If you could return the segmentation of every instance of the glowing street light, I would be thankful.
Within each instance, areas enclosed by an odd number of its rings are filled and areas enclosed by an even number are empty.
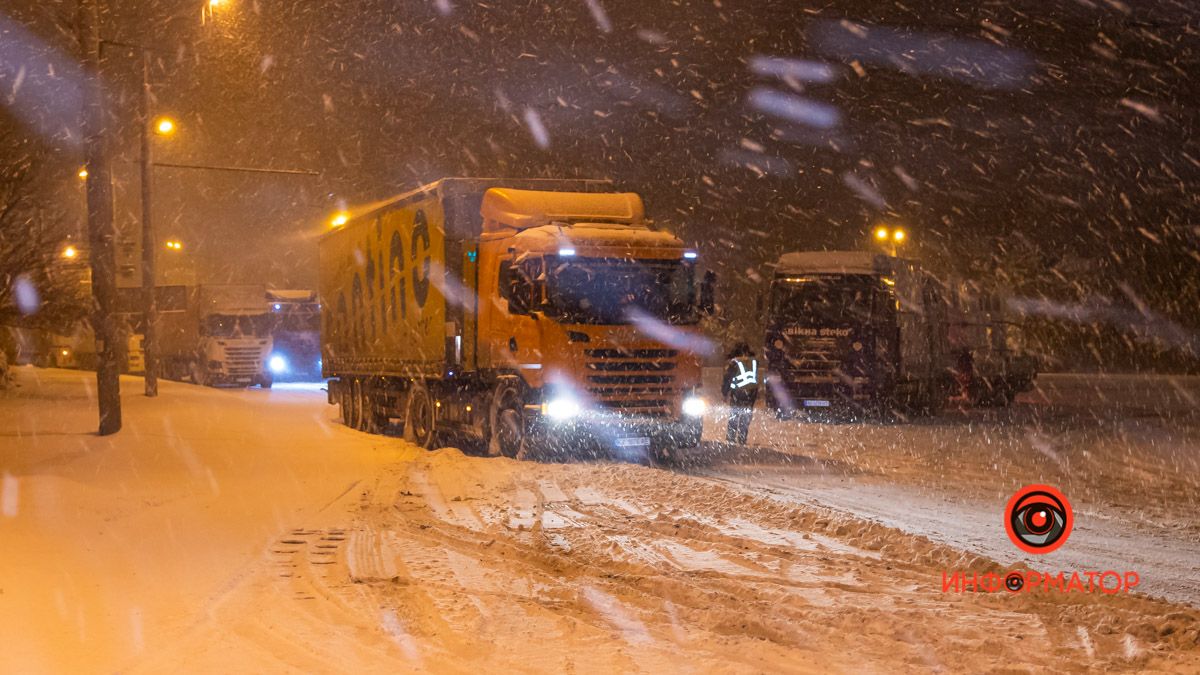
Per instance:
[[[214,20],[217,12],[223,10],[226,6],[230,4],[229,0],[206,0],[201,7],[201,24],[204,25]]]
[[[142,50],[142,94],[140,102],[141,138],[141,172],[142,212],[141,224],[143,320],[143,336],[145,394],[149,397],[157,396],[158,345],[155,258],[154,243],[155,239],[151,205],[153,154],[153,135],[165,137],[174,133],[177,124],[170,118],[165,116],[153,119],[151,115],[150,66],[149,52]],[[177,241],[167,242],[168,250],[180,251],[183,245]]]
[[[905,229],[898,227],[889,227],[885,225],[880,225],[875,227],[872,234],[874,239],[889,255],[896,256],[898,247],[906,242],[908,238],[908,234]]]
[[[81,179],[86,179],[89,174],[86,167],[80,169],[76,175]]]
[[[78,251],[73,245],[68,245],[62,252],[62,257],[69,260],[74,259],[78,256]]]

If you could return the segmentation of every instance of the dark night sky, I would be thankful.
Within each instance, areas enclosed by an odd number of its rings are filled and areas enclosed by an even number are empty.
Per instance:
[[[1118,281],[1156,308],[1195,326],[1200,237],[1195,187],[1200,174],[1197,122],[1200,10],[1182,3],[1101,1],[944,3],[650,2],[607,0],[556,2],[302,2],[229,0],[202,26],[199,3],[123,3],[105,19],[110,36],[155,45],[158,107],[180,118],[184,131],[160,148],[160,157],[174,161],[319,169],[321,178],[257,178],[158,170],[158,218],[213,275],[292,286],[315,283],[315,234],[337,204],[369,201],[444,175],[606,176],[645,196],[651,216],[699,245],[735,293],[751,291],[753,273],[788,248],[860,248],[871,225],[882,218],[905,222],[915,233],[913,252],[940,269],[1000,271],[1018,291],[1074,300],[1093,291],[1114,296]],[[755,57],[785,57],[834,67],[831,82],[790,81],[754,72]],[[22,1],[13,11],[50,45],[72,47],[53,26],[71,13]],[[135,221],[136,170],[125,165],[118,214]],[[115,74],[133,63],[117,54],[110,62],[116,90],[134,93],[133,82]],[[833,128],[819,129],[808,116],[825,105],[839,117]],[[763,95],[794,104],[774,115],[750,103]],[[0,67],[0,94],[12,90],[12,63]],[[117,144],[135,158],[136,138],[126,131]],[[540,146],[528,117],[540,118],[547,137]],[[61,161],[78,165],[67,146]]]

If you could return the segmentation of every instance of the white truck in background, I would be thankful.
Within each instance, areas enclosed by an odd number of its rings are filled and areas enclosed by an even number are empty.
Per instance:
[[[193,287],[176,287],[177,293],[163,293],[174,297],[174,302],[160,302],[160,312],[157,324],[163,376],[177,380],[190,379],[193,383],[211,386],[222,385],[271,387],[273,379],[266,365],[272,346],[271,331],[272,320],[264,301],[266,287],[259,285],[202,285]]]

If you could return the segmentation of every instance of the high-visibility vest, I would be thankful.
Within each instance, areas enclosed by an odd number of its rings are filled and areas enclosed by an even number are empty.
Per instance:
[[[732,378],[729,386],[731,390],[752,390],[758,387],[757,359],[746,357],[739,357],[731,361],[738,366],[738,373]]]

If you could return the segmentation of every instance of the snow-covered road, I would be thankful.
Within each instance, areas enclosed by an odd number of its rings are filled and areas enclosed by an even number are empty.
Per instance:
[[[1128,412],[1085,425],[1047,399],[1001,415],[961,414],[921,425],[810,425],[758,420],[749,450],[710,445],[710,455],[680,471],[617,463],[539,463],[475,457],[450,448],[426,453],[395,438],[366,435],[343,428],[318,389],[230,391],[165,382],[159,399],[142,398],[138,379],[124,380],[126,427],[117,437],[96,438],[90,373],[22,368],[18,387],[0,395],[0,671],[291,671],[610,672],[622,671],[847,672],[1133,669],[1200,670],[1200,614],[1185,606],[1126,596],[941,593],[942,569],[1000,570],[977,553],[1004,561],[1004,542],[987,533],[989,507],[1034,475],[1062,486],[1080,509],[1079,557],[1096,548],[1094,513],[1119,518],[1125,530],[1164,541],[1171,564],[1195,537],[1193,430],[1186,418],[1149,420]]]

